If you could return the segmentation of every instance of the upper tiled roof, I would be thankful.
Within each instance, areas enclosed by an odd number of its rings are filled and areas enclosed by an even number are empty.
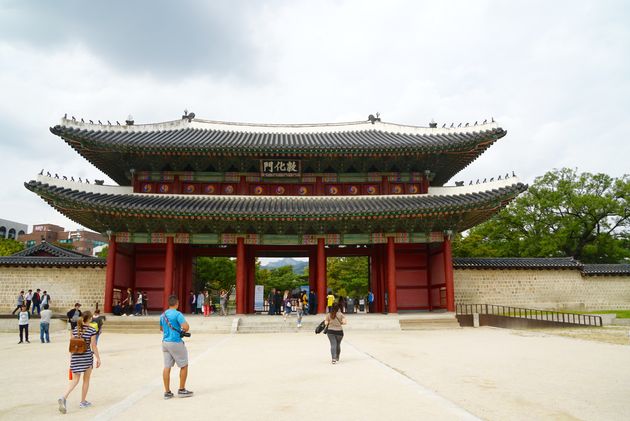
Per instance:
[[[559,269],[581,269],[581,262],[569,257],[555,258],[535,258],[491,257],[487,258],[467,257],[457,257],[453,259],[454,267],[458,269],[550,269],[554,268]]]
[[[630,275],[630,264],[583,264],[583,273],[586,275],[612,275],[610,276],[619,275]]]
[[[0,257],[0,266],[22,266],[55,267],[60,266],[69,267],[83,267],[106,266],[106,260],[101,258],[86,255],[75,251],[62,248],[46,242],[44,242],[9,256]]]
[[[416,167],[416,171],[430,170],[435,174],[434,185],[442,185],[480,155],[494,142],[507,133],[495,123],[458,128],[431,128],[407,126],[381,122],[374,124],[359,122],[335,124],[291,125],[255,125],[195,120],[191,122],[187,120],[145,125],[117,126],[87,124],[64,119],[61,123],[51,128],[51,132],[65,139],[74,149],[120,184],[128,184],[130,167],[140,171],[158,171],[167,166],[178,172],[187,168],[205,168],[213,157],[248,157],[254,159],[280,156],[310,160],[308,166],[316,167],[315,160],[323,158],[346,160],[350,157],[374,157],[376,167],[386,157],[395,157],[402,162],[392,162],[392,166]],[[323,172],[325,168],[314,170]]]

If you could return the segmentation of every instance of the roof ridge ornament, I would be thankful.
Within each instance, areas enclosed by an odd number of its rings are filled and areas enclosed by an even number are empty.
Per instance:
[[[182,116],[182,120],[188,120],[188,122],[191,122],[195,117],[196,116],[194,112],[190,112],[190,114],[186,108],[184,111],[184,113]]]
[[[376,115],[370,114],[368,117],[368,121],[369,121],[373,124],[375,124],[376,121],[381,122],[380,113],[378,112],[376,112]]]

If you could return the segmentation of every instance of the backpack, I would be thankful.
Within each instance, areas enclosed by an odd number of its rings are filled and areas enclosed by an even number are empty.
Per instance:
[[[69,348],[69,352],[73,354],[81,354],[86,352],[86,343],[84,338],[80,337],[73,336],[70,340]]]

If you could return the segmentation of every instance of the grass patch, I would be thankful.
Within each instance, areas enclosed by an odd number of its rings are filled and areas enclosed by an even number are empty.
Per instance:
[[[615,314],[617,318],[622,319],[630,319],[630,310],[599,310],[590,312],[592,314],[596,313],[601,314]]]

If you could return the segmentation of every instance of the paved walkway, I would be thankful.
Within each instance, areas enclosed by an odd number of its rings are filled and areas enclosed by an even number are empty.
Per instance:
[[[534,333],[485,328],[436,331],[376,333],[349,332],[344,340],[341,362],[334,366],[330,364],[327,338],[307,332],[296,334],[196,335],[187,342],[192,359],[188,386],[196,397],[166,401],[162,400],[160,335],[104,334],[101,340],[102,367],[94,372],[89,398],[95,405],[87,410],[78,410],[79,390],[70,395],[68,415],[57,413],[56,400],[67,384],[67,336],[53,335],[53,344],[16,344],[16,335],[0,334],[0,371],[4,380],[0,385],[0,419],[12,420],[39,417],[58,419],[170,419],[197,414],[199,419],[219,417],[223,420],[320,420],[328,418],[342,420],[503,419],[625,419],[630,410],[627,392],[630,388],[630,346],[612,345]]]

